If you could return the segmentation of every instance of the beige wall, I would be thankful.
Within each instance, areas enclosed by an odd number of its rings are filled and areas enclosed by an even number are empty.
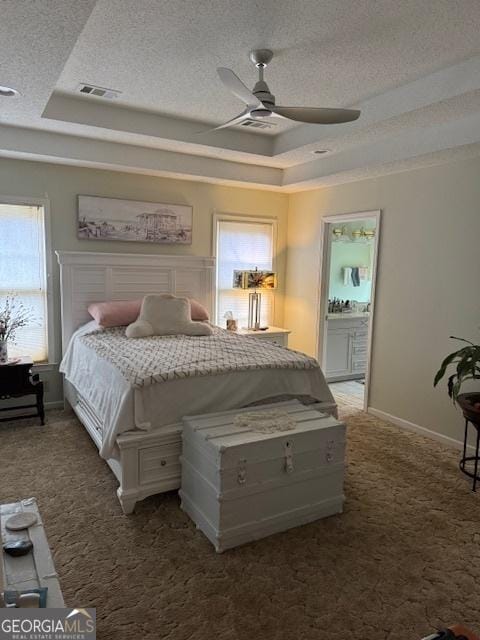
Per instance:
[[[448,337],[453,334],[478,341],[480,319],[479,268],[480,208],[480,159],[390,175],[375,179],[291,195],[289,204],[287,293],[285,308],[285,324],[293,330],[291,341],[293,347],[315,355],[319,269],[319,248],[322,216],[357,211],[381,209],[382,213],[373,346],[370,406],[455,439],[462,439],[462,421],[458,411],[453,408],[444,389],[432,389],[432,379],[443,357],[456,346]]]
[[[279,274],[279,286],[275,308],[275,324],[283,325],[283,292],[285,284],[286,250],[286,232],[288,195],[268,191],[220,186],[208,183],[174,180],[142,175],[71,167],[34,162],[0,159],[0,196],[39,197],[49,199],[51,215],[51,244],[53,250],[77,250],[134,253],[168,253],[212,256],[212,219],[214,210],[249,215],[276,217],[278,221],[277,269]],[[76,194],[83,194],[172,203],[185,203],[193,206],[193,242],[191,246],[172,246],[135,243],[78,240],[76,236]],[[58,346],[57,353],[60,354],[60,328],[58,266],[55,257],[53,261],[55,312],[55,332]],[[54,401],[61,398],[60,376],[54,371],[45,373],[41,376],[48,382],[47,400]]]
[[[212,216],[214,209],[248,215],[275,216],[278,220],[278,266],[280,287],[277,298],[275,323],[292,329],[291,346],[315,355],[316,342],[321,216],[362,210],[383,209],[372,366],[370,406],[457,439],[461,436],[461,419],[442,390],[433,390],[431,382],[440,360],[453,346],[447,336],[454,334],[477,339],[480,319],[478,249],[480,233],[480,159],[390,175],[375,179],[291,195],[115,172],[0,159],[0,196],[48,197],[51,203],[52,249],[212,255]],[[180,247],[154,246],[149,244],[78,241],[76,237],[76,197],[78,193],[191,204],[194,208],[193,245]],[[48,401],[61,398],[59,374],[48,372],[42,375],[49,383]],[[55,324],[57,342],[60,336],[58,273],[54,260]],[[285,282],[287,294],[283,305]]]

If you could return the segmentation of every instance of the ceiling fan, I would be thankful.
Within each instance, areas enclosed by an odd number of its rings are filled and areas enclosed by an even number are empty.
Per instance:
[[[273,57],[273,52],[267,49],[251,50],[249,57],[258,69],[259,78],[252,91],[245,85],[231,69],[219,67],[217,71],[221,81],[233,94],[246,104],[246,108],[242,113],[225,123],[209,130],[213,131],[237,125],[247,119],[260,119],[274,117],[279,117],[305,123],[321,124],[325,125],[350,122],[356,120],[360,115],[360,110],[313,107],[291,107],[277,106],[268,86],[264,79],[264,71]]]

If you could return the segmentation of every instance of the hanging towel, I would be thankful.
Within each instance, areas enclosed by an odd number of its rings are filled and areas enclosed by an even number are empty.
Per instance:
[[[369,272],[368,267],[359,267],[358,272],[359,270],[359,277],[361,281],[365,281],[369,280]]]
[[[360,286],[360,280],[359,269],[358,267],[354,267],[352,268],[351,269],[351,277],[353,286],[356,287]]]
[[[352,282],[352,268],[348,267],[344,267],[343,269],[344,275],[344,286],[349,286]]]

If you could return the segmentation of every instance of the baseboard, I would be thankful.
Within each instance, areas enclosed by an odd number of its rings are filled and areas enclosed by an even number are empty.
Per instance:
[[[374,416],[391,423],[399,427],[437,441],[450,448],[454,448],[459,450],[463,450],[463,441],[452,438],[398,417],[378,409],[368,406],[367,412]],[[475,448],[471,445],[467,445],[467,449],[473,452]]]
[[[44,403],[44,407],[49,410],[52,409],[63,409],[64,407],[64,402],[65,401],[62,400],[58,401],[53,401]]]

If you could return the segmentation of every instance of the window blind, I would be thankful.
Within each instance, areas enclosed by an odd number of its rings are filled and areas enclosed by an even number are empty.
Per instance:
[[[233,271],[251,269],[268,270],[273,269],[273,255],[274,247],[273,224],[224,220],[219,220],[217,230],[217,314],[216,323],[220,326],[225,326],[225,313],[230,310],[241,327],[246,327],[248,322],[249,290],[233,289]],[[262,290],[261,322],[268,325],[273,321],[274,299],[274,291]]]
[[[8,343],[9,357],[29,356],[36,362],[48,361],[47,318],[46,273],[44,209],[39,206],[0,204],[0,310],[4,307],[6,296],[14,294],[28,308],[32,309],[32,319],[28,325],[17,330],[14,342]]]

